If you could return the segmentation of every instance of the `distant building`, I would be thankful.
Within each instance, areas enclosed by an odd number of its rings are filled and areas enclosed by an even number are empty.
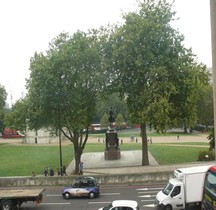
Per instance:
[[[59,136],[54,133],[50,128],[50,130],[46,128],[44,128],[37,130],[27,130],[26,133],[25,139],[23,143],[30,144],[47,144],[58,143],[59,141]],[[65,140],[67,138],[62,135],[61,138],[63,140]]]

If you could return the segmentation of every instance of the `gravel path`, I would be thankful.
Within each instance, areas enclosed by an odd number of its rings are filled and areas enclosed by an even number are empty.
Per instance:
[[[180,135],[178,140],[177,136],[160,136],[152,137],[152,143],[171,143],[190,142],[204,142],[208,143],[209,141],[207,138],[208,134],[204,133],[206,134],[195,134],[189,135],[191,134],[185,135]],[[0,138],[0,143],[7,144],[23,145],[23,139],[4,139]],[[98,138],[90,137],[89,136],[88,142],[91,143],[98,143]],[[124,143],[131,143],[130,138],[120,138],[120,140],[122,139]],[[64,140],[63,139],[62,144],[69,144],[72,143],[68,140]],[[138,138],[138,143],[141,143],[141,138]],[[100,137],[100,143],[104,142],[103,141],[102,137],[101,139]],[[51,145],[54,145],[59,143],[55,143]],[[32,144],[24,144],[27,145],[32,145]],[[44,145],[45,144],[40,144],[40,145]],[[39,144],[37,144],[38,145],[39,147]],[[52,144],[47,144],[50,145]],[[135,143],[135,140],[134,141]]]

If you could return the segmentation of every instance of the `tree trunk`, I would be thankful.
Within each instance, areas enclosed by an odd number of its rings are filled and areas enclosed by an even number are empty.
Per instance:
[[[75,154],[75,167],[74,174],[77,174],[75,175],[79,174],[79,170],[80,172],[79,168],[81,155],[79,154]]]
[[[187,127],[184,123],[184,133],[188,134],[186,133],[188,133],[187,128]]]
[[[74,143],[74,147],[75,159],[75,166],[74,173],[75,175],[79,174],[80,170],[79,168],[81,160],[81,157],[82,153],[80,151],[80,147],[79,149],[78,144]]]
[[[84,140],[83,139],[83,129],[78,132],[77,130],[71,131],[73,130],[68,130],[70,135],[68,135],[62,128],[61,130],[65,137],[69,139],[73,144],[74,149],[75,167],[73,173],[74,174],[79,174],[80,170],[81,155],[82,155],[84,149],[88,138],[88,127],[86,130],[87,132],[86,132]]]
[[[148,143],[147,138],[146,125],[147,124],[143,123],[141,124],[140,125],[141,132],[142,144],[142,163],[143,167],[145,165],[149,165],[148,152]]]

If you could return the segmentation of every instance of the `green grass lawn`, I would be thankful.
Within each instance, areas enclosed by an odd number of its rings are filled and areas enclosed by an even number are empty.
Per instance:
[[[26,146],[4,145],[0,145],[0,155],[1,163],[0,172],[0,176],[22,176],[26,175],[30,176],[33,170],[36,174],[42,174],[45,167],[53,167],[54,171],[59,167],[59,146]],[[62,146],[63,160],[63,164],[68,165],[73,158],[73,148],[71,144],[66,146]]]
[[[189,145],[187,146],[191,145],[194,146],[192,145],[201,146],[208,146],[209,148],[209,142],[173,142],[171,143],[159,143],[163,145],[163,144],[172,145],[172,144],[177,145]]]
[[[161,143],[160,145],[154,144],[156,145],[149,145],[149,150],[158,163],[162,165],[169,164],[175,164],[191,162],[197,161],[199,152],[202,151],[208,151],[208,148],[197,147],[193,147],[177,146],[179,147],[164,145],[164,147]]]
[[[20,145],[19,146],[6,144],[0,144],[0,160],[1,158],[0,176],[31,176],[32,170],[37,174],[43,174],[43,169],[46,167],[52,167],[56,174],[56,170],[59,166],[59,147],[51,145],[52,146],[42,146]],[[199,151],[209,150],[208,148],[202,147],[193,147],[192,143],[190,147],[181,146],[176,147],[168,144],[165,145],[161,144],[149,144],[149,150],[155,158],[160,164],[167,164],[184,163],[188,162],[197,161]],[[72,144],[68,145],[62,145],[63,164],[67,165],[73,160],[74,156],[73,148]],[[100,152],[104,151],[104,144],[100,143],[88,143],[86,147],[84,152]],[[141,143],[128,143],[121,145],[121,151],[136,150],[141,150]],[[180,143],[184,145],[189,145],[186,143]],[[198,143],[195,145],[201,145],[203,144]]]

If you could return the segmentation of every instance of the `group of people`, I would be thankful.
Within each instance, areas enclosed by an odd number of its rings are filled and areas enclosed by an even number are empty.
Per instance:
[[[50,168],[44,168],[44,176],[54,176],[55,174],[53,168],[52,167]],[[62,168],[62,169],[61,171],[58,167],[57,170],[57,175],[60,176],[66,176],[67,174],[66,173],[66,169],[65,164]]]
[[[48,168],[50,167],[46,167],[45,169],[44,167],[44,173],[43,171],[44,176],[53,176],[55,175],[54,171],[52,167]],[[66,170],[65,164],[62,168],[62,172],[58,167],[57,170],[57,175],[60,176],[65,176],[67,175]],[[79,175],[83,175],[83,163],[81,160],[79,167]],[[32,171],[32,176],[35,176],[35,172]]]

